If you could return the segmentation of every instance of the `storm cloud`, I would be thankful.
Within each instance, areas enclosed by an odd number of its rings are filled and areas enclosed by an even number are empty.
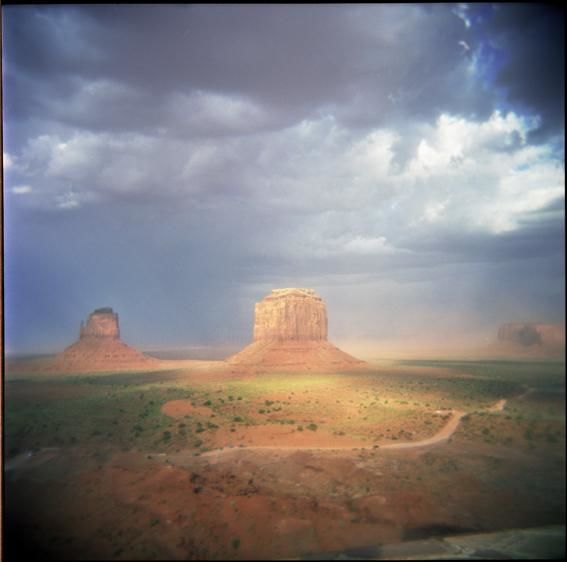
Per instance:
[[[6,345],[9,351],[59,349],[74,339],[79,321],[97,306],[112,306],[119,312],[125,340],[138,345],[243,344],[251,338],[253,304],[274,286],[314,287],[328,303],[331,339],[342,340],[485,334],[489,338],[504,321],[564,322],[564,23],[554,7],[533,5],[329,5],[9,6],[3,8],[3,69]]]

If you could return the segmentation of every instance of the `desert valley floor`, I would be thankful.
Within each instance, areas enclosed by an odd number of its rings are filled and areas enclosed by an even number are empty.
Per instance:
[[[157,367],[140,371],[81,373],[8,370],[4,383],[4,459],[6,552],[34,558],[93,559],[317,559],[343,553],[344,557],[368,554],[385,545],[443,535],[565,525],[565,363],[548,361],[410,361],[379,362],[345,372],[263,372],[215,361],[161,361]]]

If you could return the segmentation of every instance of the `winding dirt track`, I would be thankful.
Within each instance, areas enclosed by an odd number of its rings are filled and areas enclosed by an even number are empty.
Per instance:
[[[391,444],[381,445],[379,449],[406,449],[434,445],[448,440],[456,430],[463,416],[465,416],[466,412],[455,410],[446,425],[441,430],[431,437],[420,441]]]
[[[424,447],[435,445],[446,442],[454,433],[459,425],[461,420],[468,413],[458,410],[453,410],[452,415],[447,423],[441,430],[431,437],[419,441],[379,445],[380,450],[389,449],[408,449]],[[354,449],[361,450],[376,450],[376,446],[358,446],[327,446],[323,447],[309,446],[250,446],[218,449],[204,453],[200,456],[216,456],[216,459],[221,455],[244,450],[279,450],[283,451],[288,450],[350,450]],[[486,408],[486,411],[492,412],[503,411],[507,402],[507,399],[501,399],[492,406]],[[515,398],[523,398],[534,389],[529,389],[521,395]]]

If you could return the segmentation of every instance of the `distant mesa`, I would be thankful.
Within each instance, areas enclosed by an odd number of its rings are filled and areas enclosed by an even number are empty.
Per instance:
[[[255,306],[255,319],[252,343],[238,353],[228,358],[228,362],[233,365],[254,366],[265,368],[284,368],[294,370],[333,369],[346,369],[367,364],[342,351],[327,341],[328,331],[327,313],[325,303],[314,290],[301,288],[275,289]]]
[[[563,326],[556,324],[526,323],[507,323],[500,327],[498,333],[498,340],[504,342],[512,342],[525,347],[541,345],[565,345],[565,330]]]
[[[158,360],[147,356],[122,342],[120,338],[119,317],[110,307],[98,308],[88,316],[87,323],[81,322],[79,333],[79,340],[64,350],[56,359],[56,367],[65,370],[109,370],[115,368],[135,368],[158,364]]]
[[[565,349],[565,326],[558,324],[534,323],[507,323],[500,326],[497,335],[497,341],[494,348],[504,353],[509,353],[515,355],[558,355],[564,353]]]

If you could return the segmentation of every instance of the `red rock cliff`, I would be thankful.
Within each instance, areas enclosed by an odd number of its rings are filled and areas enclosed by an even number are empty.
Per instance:
[[[87,321],[86,325],[81,324],[80,333],[80,339],[96,337],[94,338],[102,338],[119,339],[120,337],[118,314],[113,312],[112,308],[100,308],[91,313]]]
[[[158,360],[143,354],[121,341],[120,334],[118,314],[113,312],[112,308],[99,308],[90,314],[86,323],[81,323],[80,338],[57,356],[53,366],[53,370],[70,371],[91,371],[138,368],[160,364]]]
[[[274,290],[260,302],[255,305],[254,341],[327,341],[327,316],[325,304],[321,298],[311,289],[288,288]]]
[[[365,363],[345,353],[327,341],[327,316],[325,303],[312,289],[287,288],[274,290],[255,306],[254,341],[236,354],[228,358],[229,364],[262,371],[266,370],[305,371],[321,369],[330,370],[340,370],[364,367]]]

